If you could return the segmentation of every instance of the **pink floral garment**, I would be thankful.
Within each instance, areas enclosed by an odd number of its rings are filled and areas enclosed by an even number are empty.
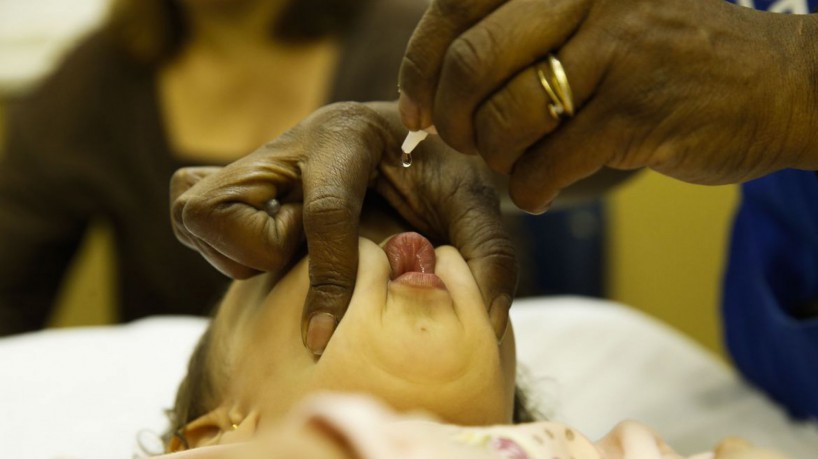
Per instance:
[[[327,433],[344,440],[357,459],[682,459],[650,429],[636,422],[622,422],[600,441],[594,442],[570,427],[555,422],[541,422],[518,425],[504,425],[488,427],[463,427],[438,423],[421,414],[411,415],[396,414],[382,404],[366,396],[323,394],[313,396],[293,412],[289,421],[297,424],[320,423]],[[231,445],[221,445],[161,456],[162,459],[203,459],[227,457]],[[689,459],[713,459],[713,454],[708,452],[690,457]],[[276,457],[273,450],[270,457]]]
[[[409,417],[398,415],[374,400],[364,397],[350,396],[322,395],[310,400],[297,415],[304,421],[318,418],[323,424],[333,426],[350,444],[355,446],[360,459],[475,459],[480,458],[503,459],[685,459],[673,451],[655,432],[641,424],[629,421],[621,423],[598,442],[594,442],[570,427],[555,422],[539,422],[527,424],[484,427],[465,427],[442,424],[415,416]],[[703,453],[689,459],[711,459],[713,453]]]

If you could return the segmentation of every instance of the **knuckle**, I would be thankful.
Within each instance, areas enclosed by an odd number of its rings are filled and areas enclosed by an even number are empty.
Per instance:
[[[336,297],[348,294],[353,289],[353,283],[339,273],[333,271],[323,272],[321,276],[310,281],[310,287],[322,295],[330,297]]]
[[[505,92],[501,92],[487,102],[484,117],[483,123],[485,127],[497,130],[503,130],[512,128],[514,124],[512,114],[519,111],[517,105],[512,97],[508,96]]]
[[[489,267],[491,274],[495,280],[516,280],[518,268],[516,248],[508,233],[502,225],[499,215],[492,217],[486,217],[485,213],[475,208],[463,216],[462,227],[469,230],[467,242],[468,246],[463,248],[465,253],[470,259],[479,260],[482,265]]]
[[[499,267],[508,272],[516,273],[517,262],[516,251],[514,246],[510,239],[504,234],[489,233],[484,235],[486,238],[481,246],[481,250],[479,254],[480,258],[494,266]]]
[[[484,79],[483,76],[489,72],[489,63],[496,62],[498,51],[508,46],[503,45],[498,37],[498,32],[491,27],[478,25],[454,40],[447,52],[446,58],[451,66],[458,72],[458,76],[469,77],[464,79],[465,83],[472,82],[477,83]]]
[[[476,211],[466,218],[465,226],[471,230],[471,234],[472,242],[479,253],[493,252],[499,249],[507,253],[513,254],[514,250],[508,235],[501,225],[499,216],[488,221],[485,217],[480,216]]]
[[[468,21],[474,14],[474,1],[454,0],[434,0],[431,5],[432,11],[436,16],[444,19],[451,23],[459,24]]]
[[[512,166],[511,155],[506,154],[511,143],[506,140],[507,133],[513,132],[510,108],[504,97],[494,97],[488,101],[484,107],[478,112],[475,122],[476,126],[475,135],[477,150],[491,169],[504,174],[508,174]]]
[[[231,218],[230,211],[232,204],[228,202],[223,203],[200,195],[193,195],[185,199],[184,204],[179,212],[177,219],[186,230],[197,237],[204,237],[210,239],[214,237],[220,238],[224,220]]]
[[[406,91],[411,92],[415,89],[415,85],[421,82],[430,80],[434,76],[430,67],[427,63],[431,60],[431,56],[426,55],[427,50],[417,47],[409,47],[402,59],[400,75],[400,85],[401,91]]]
[[[373,108],[359,102],[337,102],[322,108],[311,115],[305,132],[309,137],[310,141],[320,145],[324,143],[325,145],[317,147],[319,151],[325,151],[326,145],[333,146],[343,147],[348,150],[352,143],[363,152],[370,153],[369,157],[375,157],[373,153],[381,150],[389,131],[388,122]],[[323,160],[323,155],[314,152],[305,156],[306,160],[316,159]],[[332,148],[333,152],[338,148]]]
[[[342,280],[342,278],[324,278],[326,277],[314,278],[311,274],[310,289],[308,303],[310,311],[304,313],[313,312],[317,310],[329,310],[327,311],[341,310],[347,305],[354,288],[354,283]]]
[[[182,222],[187,226],[198,223],[207,218],[211,211],[210,201],[205,197],[198,195],[191,195],[191,196],[180,198],[180,217]]]
[[[320,123],[322,130],[333,132],[344,132],[348,135],[347,129],[356,128],[361,125],[361,122],[368,122],[379,117],[375,110],[359,102],[347,102],[337,102],[326,106],[318,110],[314,115]]]
[[[498,230],[501,237],[506,237],[502,229],[498,197],[493,188],[486,184],[475,183],[459,187],[467,193],[465,198],[453,196],[452,199],[464,203],[459,207],[459,211],[452,212],[454,218],[450,223],[453,228],[466,234],[458,234],[456,239],[464,241],[471,246],[479,248],[482,243],[490,241]]]
[[[329,186],[316,191],[315,195],[307,202],[304,205],[303,215],[305,226],[320,225],[328,230],[339,225],[348,225],[352,223],[359,213],[360,205],[355,203],[347,195],[347,191],[340,187]]]
[[[473,41],[473,37],[471,36],[461,36],[454,40],[448,50],[445,57],[447,71],[448,70],[455,72],[457,77],[469,77],[463,78],[463,82],[478,80],[477,76],[481,74],[483,69],[482,61],[478,44]]]

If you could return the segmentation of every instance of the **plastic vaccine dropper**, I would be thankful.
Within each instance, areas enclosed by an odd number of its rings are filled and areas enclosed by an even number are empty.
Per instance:
[[[408,134],[401,147],[403,153],[401,158],[403,167],[407,168],[412,165],[412,152],[420,142],[428,136],[428,132],[423,130],[411,131]]]

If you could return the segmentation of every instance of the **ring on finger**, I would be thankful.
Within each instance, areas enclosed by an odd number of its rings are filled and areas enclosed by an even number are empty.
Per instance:
[[[558,121],[565,116],[570,117],[574,115],[575,109],[573,101],[573,95],[563,67],[560,61],[554,55],[549,55],[547,59],[547,65],[536,65],[538,79],[541,85],[550,99],[548,106],[549,113]]]
[[[547,107],[550,115],[558,121],[560,120],[565,112],[565,108],[560,98],[551,86],[542,69],[538,67],[537,70],[537,74],[541,85],[551,101]]]
[[[575,110],[572,91],[562,64],[554,55],[548,55],[549,66],[556,81],[557,91],[565,110],[565,113],[569,116],[574,116]]]

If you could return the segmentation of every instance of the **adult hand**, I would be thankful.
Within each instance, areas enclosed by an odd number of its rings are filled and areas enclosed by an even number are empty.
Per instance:
[[[410,41],[400,72],[402,122],[413,131],[434,124],[441,137],[457,151],[480,154],[493,169],[510,175],[510,196],[519,207],[532,212],[542,212],[563,188],[604,168],[629,169],[648,167],[672,177],[694,183],[719,184],[744,181],[786,167],[818,169],[818,51],[818,15],[801,16],[764,13],[715,0],[685,1],[661,0],[434,0]],[[557,119],[546,110],[550,100],[536,73],[550,53],[562,62],[577,110],[575,117]]]
[[[399,144],[406,132],[400,124],[395,104],[344,104],[335,104],[319,110],[291,130],[251,154],[222,169],[183,169],[174,176],[171,189],[173,227],[179,240],[198,251],[223,273],[235,278],[246,278],[261,272],[282,274],[305,238],[310,256],[310,286],[304,310],[302,334],[305,344],[316,354],[321,352],[348,305],[353,290],[358,264],[358,225],[364,196],[369,186],[378,191],[411,225],[433,238],[456,246],[468,263],[480,287],[498,337],[504,332],[517,278],[513,246],[501,224],[498,200],[481,165],[469,158],[451,153],[441,141],[426,141],[416,150],[414,166],[407,169],[401,165]],[[281,204],[271,212],[267,203],[274,197]]]

